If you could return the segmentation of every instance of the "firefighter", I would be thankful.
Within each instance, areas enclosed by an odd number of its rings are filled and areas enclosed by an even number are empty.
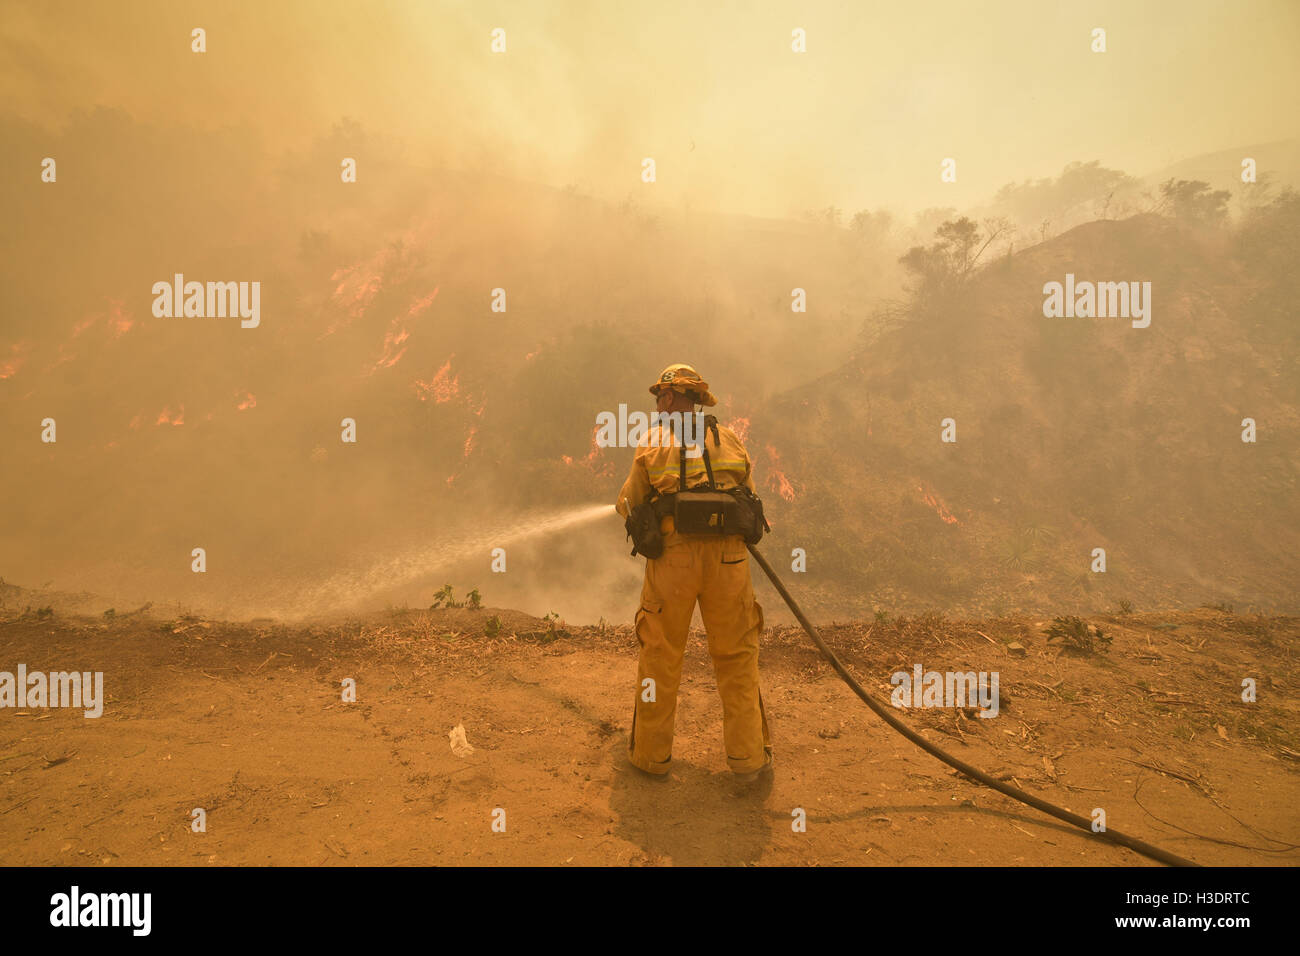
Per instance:
[[[723,734],[727,764],[740,781],[750,783],[771,771],[773,750],[759,686],[758,651],[765,619],[753,591],[745,539],[739,534],[678,534],[671,513],[657,519],[663,538],[662,555],[647,559],[635,630],[640,648],[636,697],[628,755],[635,768],[661,778],[670,771],[677,697],[688,630],[698,601],[723,707]],[[755,492],[749,456],[735,432],[709,417],[705,433],[698,438],[708,456],[693,448],[682,456],[682,441],[692,434],[684,429],[681,438],[666,423],[652,426],[637,448],[630,473],[619,494],[615,509],[626,518],[640,504],[680,491],[682,483],[695,490],[709,482],[719,491],[742,488]],[[698,373],[688,364],[669,365],[649,389],[656,397],[658,411],[682,419],[695,415],[695,406],[715,406],[716,399]]]

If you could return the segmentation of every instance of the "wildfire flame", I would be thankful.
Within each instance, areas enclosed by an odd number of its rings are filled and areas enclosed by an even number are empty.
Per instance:
[[[351,265],[338,268],[329,279],[336,284],[331,297],[334,304],[344,312],[344,316],[336,321],[327,329],[322,338],[365,316],[379,294],[388,288],[400,287],[409,277],[412,266],[406,250],[420,246],[426,239],[427,226],[413,226],[383,248]],[[436,288],[433,293],[416,300],[409,308],[406,317],[411,318],[428,307],[436,293]]]
[[[0,362],[0,380],[10,378],[22,367],[31,348],[31,342],[14,343],[10,348],[10,353],[8,358]]]
[[[91,313],[73,327],[72,338],[76,338],[103,318],[114,338],[119,338],[133,327],[134,321],[130,314],[126,311],[124,301],[110,298],[108,302],[109,306],[106,312]]]
[[[935,511],[939,518],[947,524],[960,525],[961,523],[949,510],[936,494],[928,490],[922,485],[918,485],[917,489],[921,496],[921,500]]]
[[[471,452],[478,429],[478,425],[474,424],[470,428],[464,444],[464,453],[463,457],[468,458]]]
[[[372,271],[375,260],[371,259],[371,263],[361,263],[336,270],[331,276],[331,280],[337,284],[332,295],[335,304],[343,308],[352,320],[362,317],[375,297],[383,288],[383,278],[381,273]],[[336,323],[328,329],[326,334],[332,333],[343,323]]]
[[[449,401],[459,394],[459,375],[453,377],[450,372],[452,355],[436,373],[433,378],[426,382],[416,380],[414,386],[421,401],[427,401],[431,396],[437,404]]]
[[[600,426],[594,426],[591,439],[591,449],[582,461],[589,466],[593,465],[597,457],[600,453],[601,449],[598,443],[598,436],[601,430]]]
[[[184,424],[184,405],[180,404],[178,412],[172,413],[170,405],[166,406],[159,415],[155,425],[169,424],[175,426],[179,426]]]
[[[114,338],[118,338],[133,327],[133,320],[125,311],[123,302],[119,300],[110,300],[109,325],[113,332]]]
[[[406,314],[408,320],[415,318],[432,304],[438,293],[440,287],[435,287],[433,291],[427,295],[416,299],[409,308]]]
[[[382,354],[370,371],[370,375],[381,369],[392,367],[403,357],[408,347],[405,343],[411,336],[405,324],[415,319],[432,304],[439,290],[436,286],[432,292],[413,301],[404,315],[394,317],[385,333]]]
[[[592,470],[596,477],[607,477],[613,474],[613,462],[603,462],[597,470],[598,458],[603,450],[597,441],[602,427],[598,425],[593,427],[591,442],[591,450],[580,460],[581,464]],[[572,466],[575,461],[574,457],[567,455],[559,456],[566,466]]]
[[[751,423],[749,418],[745,417],[738,417],[726,423],[726,427],[730,428],[736,435],[742,444],[747,441],[748,433]]]
[[[45,373],[77,358],[76,341],[88,330],[102,321],[112,339],[118,339],[133,327],[134,321],[122,300],[109,298],[107,308],[103,311],[89,313],[73,325],[68,339],[59,344],[54,360],[44,368]],[[0,362],[0,379],[10,378],[23,366],[32,343],[26,342],[11,346],[9,359]]]
[[[396,364],[402,357],[407,349],[404,344],[409,337],[409,333],[405,327],[398,327],[400,320],[395,319],[393,323],[385,334],[383,345],[383,353],[371,370],[372,373],[380,368],[389,368]]]
[[[779,454],[772,445],[768,444],[766,450],[769,460],[769,473],[767,481],[767,486],[778,492],[783,499],[791,502],[795,500],[795,492],[794,485],[780,468],[780,458]]]
[[[248,392],[245,392],[245,397],[241,400],[237,406],[237,410],[241,411],[256,407],[257,402],[255,396]]]

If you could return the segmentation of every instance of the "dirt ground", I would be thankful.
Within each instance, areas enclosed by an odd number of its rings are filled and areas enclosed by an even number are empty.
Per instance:
[[[174,619],[149,611],[111,618],[16,611],[0,618],[0,670],[103,670],[107,703],[98,720],[69,709],[0,709],[0,863],[7,865],[971,865],[1156,865],[1129,850],[1108,845],[965,779],[892,732],[853,696],[795,627],[769,629],[760,658],[777,770],[767,785],[739,794],[722,758],[720,709],[702,633],[692,633],[683,681],[671,779],[651,781],[627,765],[625,750],[635,688],[635,640],[629,627],[566,627],[555,634],[544,621],[501,609],[401,612],[305,625]],[[1083,815],[1103,807],[1109,825],[1204,864],[1289,865],[1300,862],[1296,665],[1298,619],[1245,617],[1206,608],[1194,612],[1090,619],[1114,639],[1108,651],[1078,656],[1047,645],[1039,618],[946,621],[936,616],[824,627],[823,634],[865,685],[888,700],[890,673],[913,667],[999,672],[1002,703],[997,719],[969,718],[953,709],[912,710],[905,716],[963,759]],[[457,757],[447,734],[460,723],[474,752]],[[1241,702],[1241,681],[1257,680],[1258,702]],[[192,809],[206,810],[206,833],[191,831]],[[341,700],[343,679],[356,679],[356,703]],[[484,626],[495,615],[502,629],[489,639]],[[792,827],[799,809],[807,816],[805,833]]]

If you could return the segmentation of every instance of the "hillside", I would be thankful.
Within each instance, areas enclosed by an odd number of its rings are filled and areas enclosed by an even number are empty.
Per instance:
[[[0,268],[7,299],[0,335],[0,429],[6,436],[6,491],[23,504],[0,539],[0,574],[22,583],[112,594],[125,605],[168,597],[245,616],[283,607],[342,569],[509,524],[518,515],[613,499],[622,451],[593,448],[595,416],[622,403],[644,410],[650,378],[685,351],[708,368],[729,413],[830,369],[856,341],[873,302],[898,287],[897,250],[828,225],[664,210],[642,194],[614,204],[520,180],[419,165],[374,135],[346,122],[294,154],[274,158],[241,130],[214,144],[197,135],[173,138],[116,110],[77,115],[57,136],[0,116],[0,130],[16,155],[47,149],[85,171],[42,193],[26,187],[16,166],[4,166],[0,194],[12,216]],[[179,273],[189,281],[260,281],[261,324],[247,330],[232,318],[155,317],[152,286]],[[614,601],[597,606],[588,583],[596,567],[625,569],[621,530],[614,523],[588,566],[499,581],[495,597],[522,603],[524,590],[558,596],[563,610],[613,614]],[[337,154],[362,150],[376,158],[355,190],[338,185]],[[121,230],[140,208],[166,208],[169,218],[158,230]],[[809,313],[792,317],[789,296],[797,285],[816,290]],[[195,546],[212,556],[206,578],[189,571]],[[409,593],[354,595],[363,601],[420,599]],[[57,423],[57,444],[40,441],[46,418]],[[356,443],[341,442],[344,418],[356,422]]]
[[[807,547],[809,585],[817,588],[825,611],[938,607],[972,613],[1054,607],[1112,610],[1125,600],[1140,608],[1226,604],[1294,608],[1300,571],[1300,455],[1300,379],[1294,327],[1276,306],[1295,280],[1237,257],[1223,234],[1198,232],[1157,216],[1092,223],[988,266],[952,298],[912,311],[904,322],[834,372],[773,402],[756,436],[779,451],[794,499],[772,509],[780,525],[772,548]],[[1044,318],[1043,283],[1063,280],[1067,271],[1082,280],[1150,280],[1154,315],[1149,328],[1135,330],[1126,319]],[[1258,421],[1258,444],[1240,441],[1245,416]],[[1092,548],[1106,550],[1106,573],[1090,572]],[[956,443],[940,442],[941,420],[956,421]]]
[[[646,383],[671,361],[696,363],[721,399],[716,412],[748,441],[777,529],[765,547],[810,555],[800,591],[817,614],[1038,609],[1233,605],[1293,609],[1297,567],[1297,262],[1295,204],[1275,204],[1228,230],[1151,216],[1091,222],[1034,246],[1018,245],[944,295],[905,299],[901,236],[883,215],[789,221],[666,210],[631,194],[622,205],[502,177],[420,167],[393,154],[362,190],[339,192],[327,158],[376,138],[346,123],[294,156],[272,160],[254,145],[232,156],[177,143],[115,111],[78,116],[51,146],[70,159],[95,157],[87,175],[35,196],[0,176],[17,226],[0,261],[8,305],[0,348],[0,426],[8,436],[5,488],[19,502],[0,541],[0,571],[9,581],[103,594],[124,607],[166,599],[230,616],[315,613],[332,604],[425,606],[437,587],[481,588],[487,600],[580,620],[623,620],[639,574],[617,520],[518,539],[566,510],[612,502],[632,453],[593,444],[598,413],[650,407]],[[1041,287],[1065,277],[1152,281],[1155,313],[1146,330],[1119,320],[1044,319]],[[151,284],[180,272],[195,280],[260,280],[261,324],[244,330],[236,319],[154,317]],[[165,201],[177,227],[92,242],[140,208]],[[489,550],[510,539],[511,573],[487,576]],[[37,131],[7,119],[3,130],[17,144],[44,149]],[[1057,184],[1065,193],[1108,173],[1087,169]],[[1258,444],[1239,441],[1242,418],[1257,419]],[[1106,574],[1088,571],[1093,548],[1107,549]],[[938,442],[942,419],[957,421],[957,443]],[[191,573],[194,547],[210,556],[205,575]],[[808,312],[791,312],[792,289],[807,291]],[[58,443],[40,441],[46,419],[57,422]],[[356,422],[356,442],[342,442],[343,421]]]

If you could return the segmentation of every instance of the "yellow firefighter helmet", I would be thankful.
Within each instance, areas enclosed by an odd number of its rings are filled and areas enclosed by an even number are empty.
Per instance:
[[[684,394],[698,404],[705,406],[715,406],[718,400],[709,390],[708,385],[694,368],[685,364],[678,363],[668,366],[648,389],[656,397],[663,388],[670,388]]]

